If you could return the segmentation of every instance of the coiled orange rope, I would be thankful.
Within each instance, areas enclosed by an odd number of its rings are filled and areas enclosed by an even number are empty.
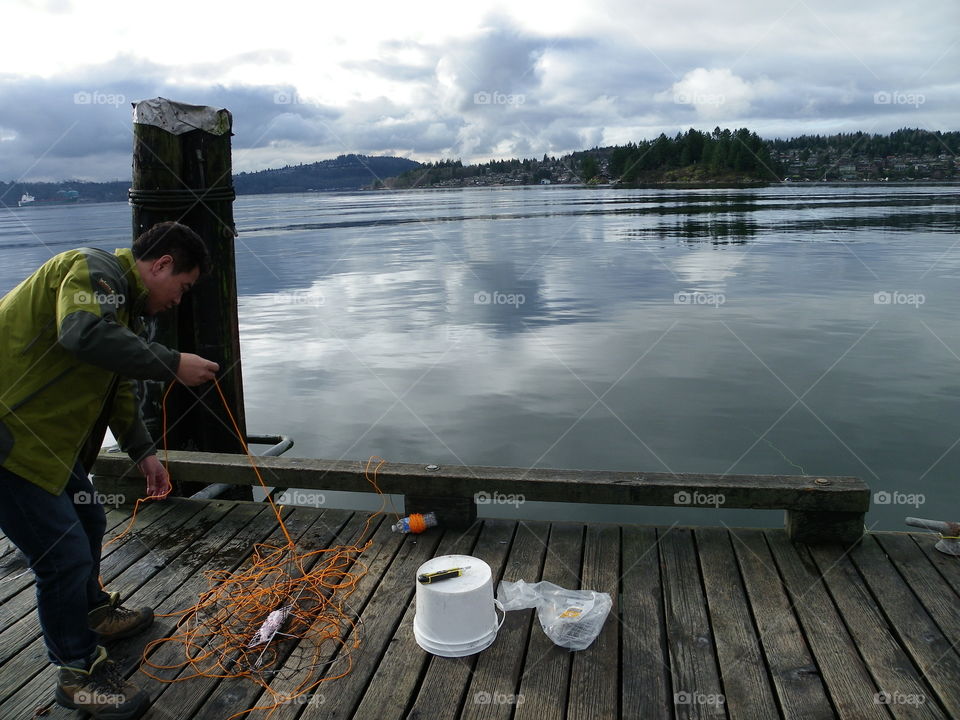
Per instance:
[[[354,631],[352,644],[345,639],[358,625],[345,603],[368,570],[358,558],[373,542],[368,536],[373,522],[383,511],[383,507],[368,517],[356,543],[300,553],[284,524],[280,510],[267,491],[266,497],[286,540],[285,545],[255,544],[250,564],[236,571],[207,571],[209,587],[192,607],[161,617],[179,617],[176,633],[150,642],[144,649],[142,672],[159,682],[177,682],[198,677],[219,678],[249,678],[265,688],[269,703],[235,713],[229,720],[256,710],[267,710],[267,718],[281,705],[314,691],[321,683],[345,677],[353,666],[351,651],[359,647],[360,635]],[[181,645],[183,659],[164,665],[150,657],[161,645]],[[267,489],[260,472],[243,438],[217,381],[213,381],[262,488]],[[385,460],[375,457],[368,460],[364,475],[378,494],[383,495],[375,479]],[[280,675],[291,691],[281,693],[270,687],[270,680]],[[115,542],[132,528],[140,503],[153,498],[138,499],[130,522],[122,533],[109,542]],[[346,666],[336,674],[326,674],[333,655]],[[166,453],[166,396],[163,400],[163,434]],[[289,639],[297,639],[297,647],[288,653],[289,645],[281,645]],[[267,632],[267,618],[278,620],[272,632]]]
[[[423,532],[428,528],[423,514],[417,513],[411,513],[409,516],[409,522],[410,532],[414,534],[419,534]]]

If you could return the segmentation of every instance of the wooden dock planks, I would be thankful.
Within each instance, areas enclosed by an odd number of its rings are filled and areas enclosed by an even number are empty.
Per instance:
[[[589,525],[480,519],[468,531],[434,530],[420,536],[398,536],[378,519],[371,529],[374,544],[361,559],[368,569],[349,601],[361,622],[344,636],[348,644],[357,636],[361,644],[349,654],[352,672],[274,710],[270,720],[364,719],[562,720],[620,718],[812,718],[960,718],[960,559],[937,553],[931,534],[873,533],[855,547],[793,545],[782,530]],[[572,652],[555,646],[543,632],[533,610],[510,611],[492,647],[466,658],[437,658],[420,649],[413,636],[415,569],[432,556],[457,553],[476,556],[491,564],[495,585],[501,580],[548,580],[565,587],[608,591],[615,603],[600,636],[586,651]],[[180,500],[146,506],[131,534],[104,552],[104,577],[128,595],[131,605],[149,604],[162,614],[188,607],[206,587],[205,570],[242,568],[254,543],[282,538],[274,513],[261,503]],[[28,720],[40,707],[51,720],[75,718],[76,714],[50,704],[56,670],[47,664],[31,598],[32,576],[11,571],[0,611],[9,621],[0,631],[0,717]],[[173,684],[152,680],[136,669],[145,643],[170,632],[176,617],[160,618],[148,632],[110,648],[130,677],[150,694],[152,705],[145,719],[223,720],[239,711],[274,703],[263,688],[247,680],[188,679]],[[286,507],[286,527],[307,548],[355,542],[366,526],[366,513]],[[339,673],[347,652],[332,644],[323,657],[332,662],[328,674]],[[176,648],[164,645],[150,656],[159,663],[176,661]],[[297,666],[297,644],[288,641],[281,650],[285,663]],[[288,692],[290,683],[280,675],[270,683],[276,693]],[[112,511],[109,520],[114,533],[125,527],[124,517]],[[266,710],[255,710],[244,717],[266,719]]]

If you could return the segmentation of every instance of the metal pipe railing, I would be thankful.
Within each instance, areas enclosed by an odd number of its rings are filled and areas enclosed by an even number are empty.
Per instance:
[[[267,450],[259,454],[263,456],[280,456],[294,445],[294,441],[289,436],[281,435],[248,435],[246,439],[247,445],[258,444],[273,444]],[[227,483],[215,483],[204,488],[190,496],[191,499],[210,499],[220,496],[230,488],[235,486]]]

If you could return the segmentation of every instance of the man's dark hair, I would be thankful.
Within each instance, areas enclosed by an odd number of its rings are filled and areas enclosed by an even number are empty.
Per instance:
[[[169,254],[173,259],[173,273],[191,272],[195,267],[200,267],[200,276],[205,275],[211,270],[211,258],[204,242],[198,234],[186,225],[173,221],[166,221],[154,225],[140,235],[133,241],[132,250],[134,258],[138,260],[153,260]]]

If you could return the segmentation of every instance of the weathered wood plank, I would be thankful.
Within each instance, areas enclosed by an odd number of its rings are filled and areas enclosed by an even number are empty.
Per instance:
[[[902,576],[906,583],[914,592],[926,610],[938,625],[945,636],[955,642],[960,641],[960,598],[951,586],[906,533],[883,533],[874,536]],[[955,564],[960,565],[960,560],[954,560]]]
[[[434,497],[470,497],[494,487],[509,488],[510,493],[525,495],[527,500],[675,506],[677,493],[686,493],[693,498],[697,492],[722,494],[726,508],[758,508],[861,513],[869,510],[869,489],[863,481],[854,477],[829,477],[829,484],[822,484],[813,476],[713,475],[473,466],[469,467],[449,466],[430,471],[420,464],[387,463],[378,471],[377,482],[382,492]],[[305,458],[257,457],[257,465],[270,472],[278,486],[368,492],[376,491],[365,477],[366,462]],[[207,483],[254,484],[259,483],[246,455],[170,451],[170,471],[182,480]],[[102,475],[121,475],[131,464],[114,454],[100,453],[95,471]]]
[[[12,542],[0,531],[0,559],[2,559],[5,555],[14,550],[14,546]]]
[[[407,494],[404,499],[404,514],[435,512],[439,524],[446,528],[463,530],[470,527],[477,519],[477,506],[472,497],[420,497]]]
[[[415,696],[431,655],[422,650],[416,642],[413,631],[413,622],[415,614],[415,588],[395,600],[400,607],[402,615],[366,687],[359,705],[353,712],[350,720],[399,720],[404,717]],[[482,526],[479,521],[466,532],[448,531],[443,534],[439,544],[433,551],[432,556],[452,554],[472,554]]]
[[[924,554],[927,559],[936,569],[957,594],[960,594],[960,560],[955,556],[944,554],[935,548],[940,536],[935,533],[918,533],[910,533],[910,536]]]
[[[517,693],[522,667],[532,628],[531,622],[536,622],[533,610],[509,611],[494,644],[488,649],[479,654],[466,692],[462,720],[510,720],[515,706],[523,701]],[[501,580],[513,582],[520,580],[532,582],[541,575],[549,536],[549,525],[545,523],[532,524],[519,522],[509,556],[504,564]]]
[[[571,655],[570,651],[555,645],[543,631],[539,621],[535,619],[524,663],[517,697],[523,697],[523,702],[516,705],[515,720],[563,720],[569,698],[569,674],[571,666]],[[582,562],[584,525],[553,523],[551,529],[542,579],[567,588],[579,588]]]
[[[843,624],[835,606],[824,585],[819,571],[804,546],[793,546],[782,533],[770,533],[768,540],[784,582],[790,594],[792,605],[799,618],[807,640],[816,660],[838,717],[862,720],[869,718],[890,718],[883,705],[874,703],[873,699],[878,690],[865,668],[856,646]]]
[[[789,720],[816,720],[832,717],[833,712],[826,690],[795,615],[762,531],[737,529],[731,536],[747,594],[776,692],[780,716]]]
[[[871,534],[850,556],[886,615],[892,631],[910,656],[944,708],[951,717],[960,717],[960,694],[957,680],[960,676],[960,658],[955,647],[960,638],[946,636],[916,595],[917,588],[906,584],[877,542]]]
[[[624,526],[622,541],[623,578],[619,602],[622,626],[622,695],[621,706],[623,718],[668,718],[673,716],[666,638],[657,530],[651,527]]]
[[[823,546],[811,549],[811,553],[843,618],[876,684],[881,689],[874,699],[879,702],[908,696],[926,698],[924,703],[885,702],[895,718],[947,718],[933,698],[928,699],[930,691],[911,661],[891,633],[879,607],[841,547]]]
[[[594,642],[584,650],[572,653],[572,665],[567,713],[568,720],[618,717],[620,713],[619,703],[620,673],[620,634],[622,622],[619,615],[620,543],[620,528],[612,525],[587,526],[585,541],[581,588],[610,594],[613,605],[600,633]]]
[[[731,543],[731,532],[723,528],[697,528],[694,533],[701,565],[719,663],[726,708],[731,717],[746,720],[765,720],[777,716],[778,712],[765,660],[753,622],[749,604]]]
[[[677,718],[709,718],[726,717],[713,637],[710,627],[705,596],[692,534],[689,529],[673,529],[662,536],[660,540],[666,626],[672,682],[674,711]]]
[[[835,512],[824,507],[813,511],[785,510],[785,530],[789,539],[794,542],[812,544],[828,542],[849,546],[859,541],[864,532],[865,512]]]

